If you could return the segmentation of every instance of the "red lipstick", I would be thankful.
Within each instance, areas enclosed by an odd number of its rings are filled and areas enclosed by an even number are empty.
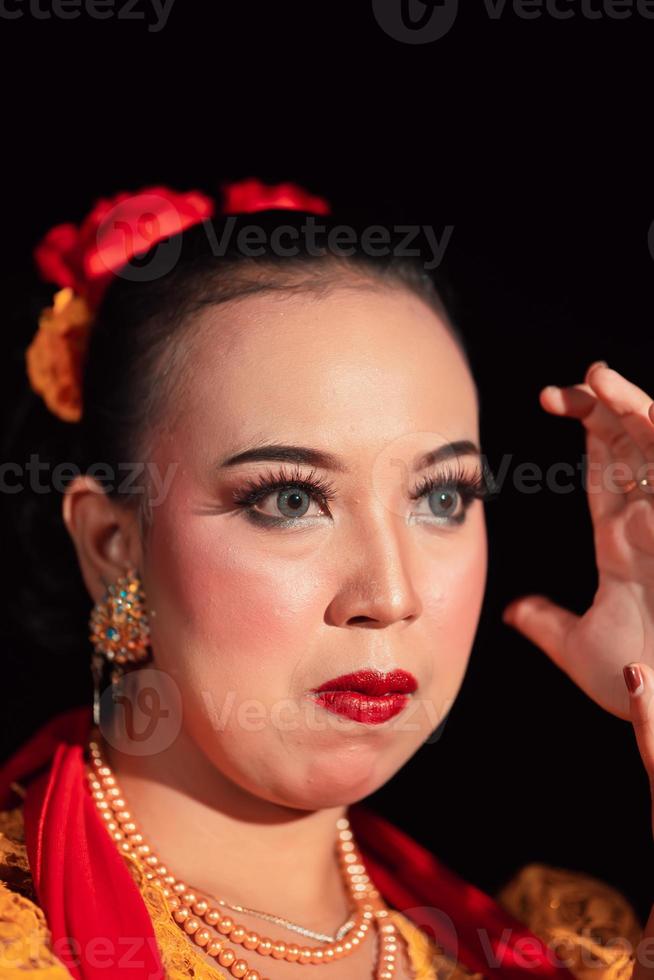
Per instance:
[[[389,673],[384,674],[377,670],[368,669],[355,672],[329,680],[311,692],[317,702],[329,710],[361,722],[375,724],[382,723],[400,712],[409,701],[409,695],[417,689],[417,681],[409,672],[402,670],[394,670]]]

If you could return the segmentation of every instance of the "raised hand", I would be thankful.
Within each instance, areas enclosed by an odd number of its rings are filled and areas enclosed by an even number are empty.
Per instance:
[[[509,604],[502,617],[546,653],[588,696],[614,715],[630,720],[631,707],[623,673],[626,664],[639,663],[654,671],[654,404],[651,396],[601,361],[592,363],[582,384],[563,387],[548,386],[540,391],[540,403],[547,412],[578,419],[585,427],[587,460],[587,497],[593,525],[598,586],[591,606],[581,617],[541,595],[522,596]]]

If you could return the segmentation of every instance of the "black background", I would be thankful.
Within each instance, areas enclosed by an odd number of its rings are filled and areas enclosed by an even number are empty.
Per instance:
[[[30,250],[50,226],[63,221],[81,221],[97,197],[157,184],[216,193],[220,182],[254,175],[269,183],[291,179],[343,206],[363,206],[380,215],[401,212],[424,224],[455,226],[443,267],[459,293],[459,323],[470,345],[482,401],[482,444],[492,466],[509,453],[515,462],[579,461],[584,450],[582,424],[545,413],[537,396],[543,385],[579,383],[590,361],[600,358],[654,395],[652,324],[654,259],[647,245],[653,210],[650,148],[653,20],[586,18],[524,20],[509,11],[492,21],[481,4],[470,3],[445,38],[422,45],[401,44],[381,31],[368,4],[244,3],[210,11],[205,4],[177,0],[165,29],[152,34],[143,21],[37,20],[31,15],[1,22],[3,105],[2,293],[5,309],[3,394],[8,414],[25,381],[22,354],[34,330],[26,298],[35,281]],[[579,479],[573,493],[518,493],[508,479],[499,499],[487,508],[491,555],[487,594],[468,674],[439,740],[425,747],[369,802],[434,850],[438,857],[480,888],[493,892],[520,864],[534,860],[589,871],[619,887],[646,919],[654,891],[651,807],[648,782],[629,723],[609,715],[582,693],[539,649],[501,622],[501,610],[515,595],[540,591],[578,613],[589,607],[596,584],[591,524]],[[37,661],[8,634],[2,651],[2,756],[7,755],[42,721],[77,701],[86,681]],[[4,601],[12,602],[12,555],[6,553]],[[11,502],[2,501],[4,520],[11,520]]]

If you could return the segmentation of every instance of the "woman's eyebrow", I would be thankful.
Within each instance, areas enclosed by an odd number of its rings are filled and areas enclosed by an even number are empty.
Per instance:
[[[418,457],[414,462],[414,470],[419,471],[451,457],[467,455],[472,455],[481,456],[481,450],[472,440],[465,439],[455,441],[446,443]]]
[[[273,460],[277,461],[302,463],[337,472],[347,472],[348,468],[337,455],[316,448],[274,443],[252,448],[231,456],[218,463],[216,468],[225,468],[248,462],[267,461]],[[481,455],[481,450],[472,440],[463,439],[446,443],[416,458],[414,462],[414,471],[419,471],[451,457],[465,455]]]

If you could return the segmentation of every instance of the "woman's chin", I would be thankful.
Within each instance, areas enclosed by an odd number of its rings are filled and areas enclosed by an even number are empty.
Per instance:
[[[297,772],[303,774],[286,785],[277,784],[275,795],[279,801],[284,800],[285,805],[309,810],[334,808],[352,804],[371,794],[392,777],[393,772],[387,770],[384,760],[378,759],[376,764],[367,753],[356,754],[334,752],[327,757],[315,756],[304,767],[298,766]]]

